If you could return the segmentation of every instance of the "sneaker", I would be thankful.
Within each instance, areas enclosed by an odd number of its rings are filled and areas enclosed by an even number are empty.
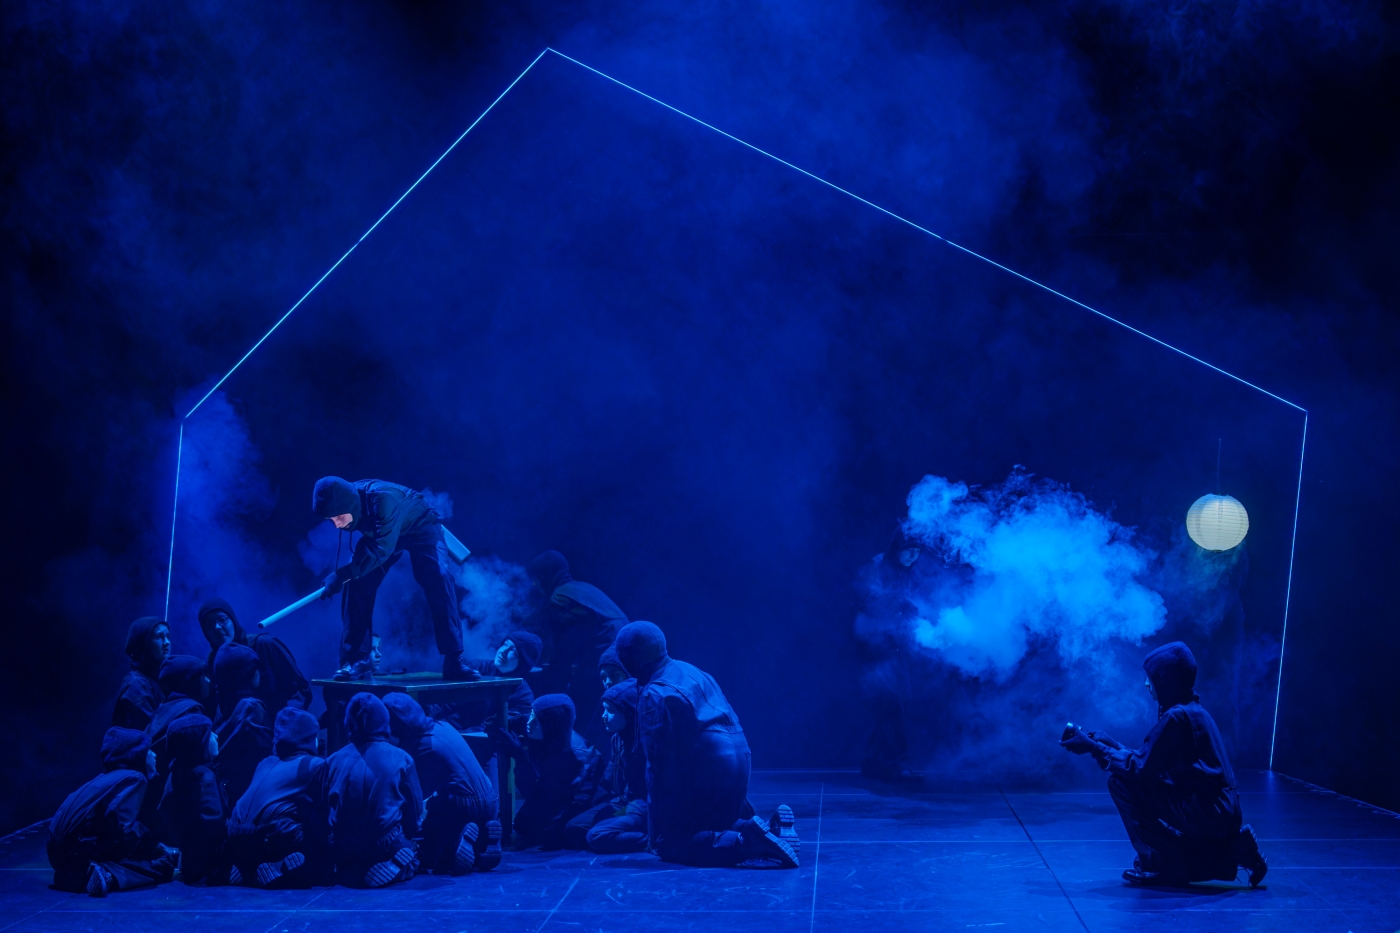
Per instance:
[[[1268,870],[1267,862],[1259,851],[1257,838],[1251,826],[1247,824],[1240,829],[1238,844],[1238,863],[1249,871],[1249,883],[1251,887],[1258,887],[1263,880]]]
[[[236,865],[230,865],[228,871],[228,883],[231,885],[243,885],[245,882],[240,870]]]
[[[767,824],[756,817],[743,823],[740,830],[741,838],[741,849],[747,857],[739,863],[738,868],[796,868],[800,865],[798,855],[789,844],[770,832]]]
[[[1145,871],[1138,867],[1123,871],[1122,876],[1125,882],[1132,886],[1173,887],[1183,887],[1189,884],[1184,878],[1169,875],[1165,873]]]
[[[475,846],[480,830],[476,823],[468,823],[464,829],[463,836],[453,856],[439,872],[453,876],[458,876],[466,874],[472,870],[476,857]]]
[[[481,674],[474,669],[463,665],[460,655],[455,657],[444,657],[443,664],[443,681],[458,682],[472,682],[481,679]]]
[[[347,663],[338,669],[332,677],[337,681],[347,681],[372,680],[375,669],[372,661],[366,659],[359,661]]]
[[[789,845],[795,854],[800,856],[800,840],[795,829],[795,817],[790,807],[786,805],[780,805],[775,811],[767,823],[770,833]]]
[[[116,886],[114,880],[108,872],[96,863],[90,863],[86,883],[86,892],[90,897],[101,898],[108,896],[110,890],[115,890]]]
[[[270,887],[285,875],[301,867],[306,861],[304,854],[299,852],[294,852],[277,862],[260,863],[257,867],[257,878],[260,885],[264,887]]]
[[[365,881],[366,886],[372,888],[384,887],[397,881],[408,881],[414,876],[413,865],[416,854],[412,847],[406,847],[399,850],[388,860],[375,864],[366,872]]]
[[[476,858],[475,868],[479,871],[489,871],[499,866],[503,858],[502,841],[503,830],[501,822],[492,819],[485,824],[485,833],[486,845],[484,849]]]

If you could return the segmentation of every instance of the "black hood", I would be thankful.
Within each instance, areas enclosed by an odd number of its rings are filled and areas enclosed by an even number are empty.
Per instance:
[[[560,586],[573,580],[567,560],[560,552],[550,550],[542,553],[531,562],[528,568],[528,575],[547,596]]]
[[[234,628],[233,644],[248,645],[249,641],[231,605],[225,600],[221,598],[214,598],[204,603],[198,610],[198,620],[201,630],[209,644],[212,651],[216,651],[222,644],[214,632],[213,616],[217,612],[222,611],[232,620]]]
[[[547,747],[558,748],[568,748],[571,744],[571,735],[576,717],[575,707],[571,699],[565,694],[548,694],[536,698],[533,703],[533,710],[543,737],[542,741]]]
[[[125,652],[132,662],[133,667],[155,677],[159,672],[159,664],[152,664],[148,648],[150,637],[156,627],[165,624],[165,620],[157,617],[141,617],[130,624],[125,644]]]
[[[211,720],[205,716],[198,714],[189,714],[176,718],[170,725],[166,734],[166,746],[175,767],[186,769],[211,762],[209,740],[214,727]]]
[[[283,760],[301,755],[314,755],[317,750],[316,746],[320,726],[315,716],[303,710],[288,706],[277,713],[273,731],[274,753]]]
[[[1197,698],[1194,689],[1197,672],[1197,665],[1193,655],[1185,644],[1179,641],[1166,644],[1149,653],[1144,661],[1144,669],[1155,690],[1159,706],[1164,710],[1176,705],[1194,702]]]
[[[642,685],[646,684],[658,668],[668,660],[667,646],[664,634],[657,625],[645,621],[627,623],[619,632],[615,642],[615,648],[625,670]]]
[[[108,729],[104,736],[101,749],[103,772],[123,769],[136,771],[145,774],[147,767],[147,754],[151,745],[150,738],[144,732],[115,726]]]
[[[200,699],[203,692],[202,683],[207,670],[205,661],[196,657],[184,655],[172,655],[164,661],[160,669],[158,680],[160,686],[167,699],[180,696],[192,699]]]
[[[329,519],[342,514],[351,514],[352,522],[345,530],[354,531],[362,518],[361,498],[356,484],[335,476],[326,476],[317,481],[313,491],[313,512],[322,518]]]
[[[402,747],[411,749],[422,735],[432,729],[433,723],[418,702],[405,693],[392,693],[384,698],[383,703],[388,712],[390,731]]]
[[[347,705],[345,715],[345,725],[348,736],[352,742],[359,743],[378,741],[388,741],[391,737],[388,712],[383,702],[375,695],[363,692],[355,694]]]

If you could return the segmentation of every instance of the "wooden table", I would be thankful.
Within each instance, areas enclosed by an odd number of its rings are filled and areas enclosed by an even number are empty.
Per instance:
[[[375,675],[372,679],[344,681],[318,678],[311,683],[321,688],[324,702],[331,714],[328,718],[328,749],[332,753],[348,742],[344,727],[344,707],[355,694],[365,692],[382,698],[390,693],[401,692],[407,694],[423,706],[495,699],[499,720],[503,727],[508,723],[508,699],[521,682],[520,678],[484,677],[475,681],[445,681],[438,673],[420,672],[403,674]],[[497,780],[504,842],[511,839],[515,799],[511,755],[497,754]]]

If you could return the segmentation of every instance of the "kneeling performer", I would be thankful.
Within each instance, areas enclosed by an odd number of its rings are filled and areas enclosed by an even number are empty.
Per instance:
[[[1139,750],[1125,748],[1106,734],[1068,726],[1060,744],[1075,754],[1092,754],[1102,769],[1110,772],[1108,787],[1137,855],[1134,866],[1123,873],[1124,880],[1133,885],[1181,885],[1198,881],[1236,879],[1239,866],[1247,869],[1252,887],[1263,881],[1267,868],[1251,826],[1243,825],[1236,780],[1216,724],[1193,691],[1198,665],[1185,643],[1172,642],[1149,653],[1144,662],[1148,688],[1157,704],[1159,718]]]
[[[425,592],[439,651],[442,655],[444,680],[476,680],[481,675],[463,664],[459,614],[454,583],[448,567],[449,558],[439,517],[420,493],[403,486],[378,480],[362,480],[353,483],[331,475],[317,481],[314,488],[313,511],[332,522],[338,530],[361,532],[350,563],[336,569],[325,581],[324,599],[346,589],[338,679],[351,680],[372,673],[371,650],[373,608],[377,591],[394,559],[407,551],[415,579]]]

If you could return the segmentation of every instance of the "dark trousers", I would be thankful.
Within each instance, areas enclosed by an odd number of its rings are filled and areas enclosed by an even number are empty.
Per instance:
[[[368,846],[346,844],[333,839],[331,844],[334,857],[336,881],[347,887],[365,887],[365,877],[370,868],[376,864],[388,860],[399,851],[413,846],[398,824]],[[408,878],[419,866],[416,858],[409,866]]]
[[[58,890],[76,893],[85,893],[89,863],[96,862],[111,875],[119,890],[131,890],[171,882],[175,868],[175,860],[156,847],[150,847],[150,852],[141,852],[154,857],[129,856],[117,858],[110,852],[100,852],[97,846],[72,845],[50,839],[48,846],[49,860],[54,869],[53,886]]]
[[[408,553],[414,577],[423,590],[427,600],[439,652],[446,658],[461,655],[462,646],[458,605],[453,578],[449,568],[450,557],[443,541],[441,526],[435,524],[424,530],[400,537],[393,560],[401,553]],[[378,589],[386,576],[387,568],[383,566],[346,584],[343,606],[343,629],[340,654],[341,664],[347,664],[363,660],[369,656],[371,649],[373,610]]]
[[[1108,782],[1109,792],[1120,813],[1141,869],[1184,881],[1232,880],[1236,877],[1242,841],[1240,807],[1237,793],[1229,788],[1191,790],[1150,778],[1114,775]]]
[[[300,852],[307,859],[299,868],[283,874],[275,885],[280,888],[302,888],[328,880],[328,859],[323,844],[316,840],[308,839],[302,824],[294,819],[281,818],[259,823],[241,823],[230,820],[227,852],[229,861],[238,868],[245,883],[252,883],[256,878],[256,867],[263,863],[278,862],[295,852]]]
[[[746,800],[751,766],[751,754],[744,734],[702,733],[692,760],[680,771],[689,777],[687,786],[672,790],[673,800],[651,799],[652,817],[657,817],[656,850],[662,860],[700,867],[733,866],[744,859],[738,828],[753,811]]]
[[[568,822],[564,832],[564,848],[587,849],[599,854],[620,854],[646,851],[649,843],[646,801],[637,799],[620,808],[612,801],[594,806]]]
[[[452,862],[467,824],[477,823],[478,831],[474,849],[478,855],[487,847],[486,822],[498,819],[499,805],[497,800],[437,793],[426,801],[420,849],[420,860],[427,870],[434,871],[445,868]]]

